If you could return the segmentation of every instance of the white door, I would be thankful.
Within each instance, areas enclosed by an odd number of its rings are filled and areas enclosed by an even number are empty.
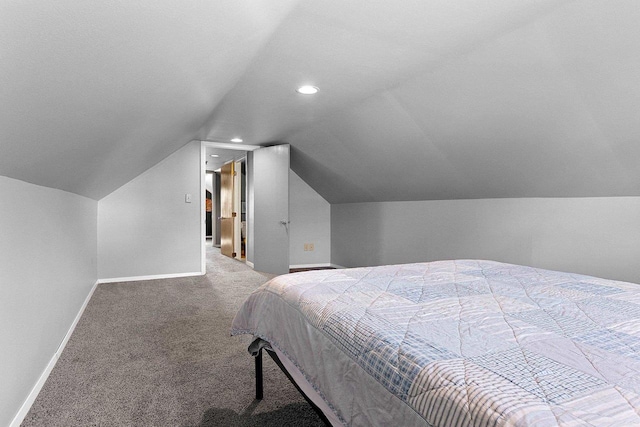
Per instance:
[[[255,270],[276,274],[284,274],[289,272],[289,182],[290,148],[288,144],[260,148],[252,152],[252,161],[251,180],[253,198],[250,208],[249,226],[251,230],[250,253]]]

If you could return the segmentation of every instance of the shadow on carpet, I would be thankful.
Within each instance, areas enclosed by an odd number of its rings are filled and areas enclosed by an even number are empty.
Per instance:
[[[253,412],[259,403],[256,399],[249,407],[239,414],[227,408],[212,408],[207,410],[204,414],[201,422],[197,427],[230,426],[246,427],[261,426],[259,427],[313,426],[317,426],[319,421],[317,417],[314,413],[308,411],[308,404],[304,403],[293,403],[272,411],[255,414]]]

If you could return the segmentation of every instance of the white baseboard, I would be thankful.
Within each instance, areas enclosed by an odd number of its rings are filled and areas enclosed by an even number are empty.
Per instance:
[[[99,279],[97,283],[111,283],[124,282],[139,281],[148,280],[165,279],[186,277],[201,276],[205,274],[201,272],[187,272],[189,273],[166,274],[155,275],[126,277],[110,278]]]
[[[76,326],[83,314],[86,307],[100,281],[96,281],[83,303],[75,318],[56,351],[19,410],[9,426],[10,427],[19,427],[28,413],[30,409],[57,362],[65,347],[74,331]]]
[[[331,263],[330,266],[336,269],[345,269],[348,268],[337,264]]]
[[[332,268],[343,269],[344,267],[331,263],[319,263],[317,264],[306,264],[290,265],[290,269],[309,268],[325,268],[330,267]]]
[[[246,262],[245,260],[246,265],[253,269],[254,269],[254,263],[247,260]]]

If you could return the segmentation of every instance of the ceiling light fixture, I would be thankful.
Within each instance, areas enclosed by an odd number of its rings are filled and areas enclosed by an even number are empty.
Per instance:
[[[308,85],[303,85],[305,86],[300,86],[297,90],[298,93],[306,95],[311,95],[316,94],[319,90],[317,87]]]
[[[239,143],[243,142],[243,139],[237,137],[230,140],[232,141],[230,142]]]
[[[216,154],[213,154],[209,156],[211,156],[212,157],[217,158],[220,156]]]

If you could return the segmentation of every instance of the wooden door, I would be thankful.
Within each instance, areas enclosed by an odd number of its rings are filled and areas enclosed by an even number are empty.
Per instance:
[[[220,186],[220,208],[221,216],[220,220],[221,232],[221,253],[226,256],[235,257],[234,250],[234,216],[235,216],[233,199],[234,197],[234,162],[230,162],[222,166],[220,176],[221,183]]]

